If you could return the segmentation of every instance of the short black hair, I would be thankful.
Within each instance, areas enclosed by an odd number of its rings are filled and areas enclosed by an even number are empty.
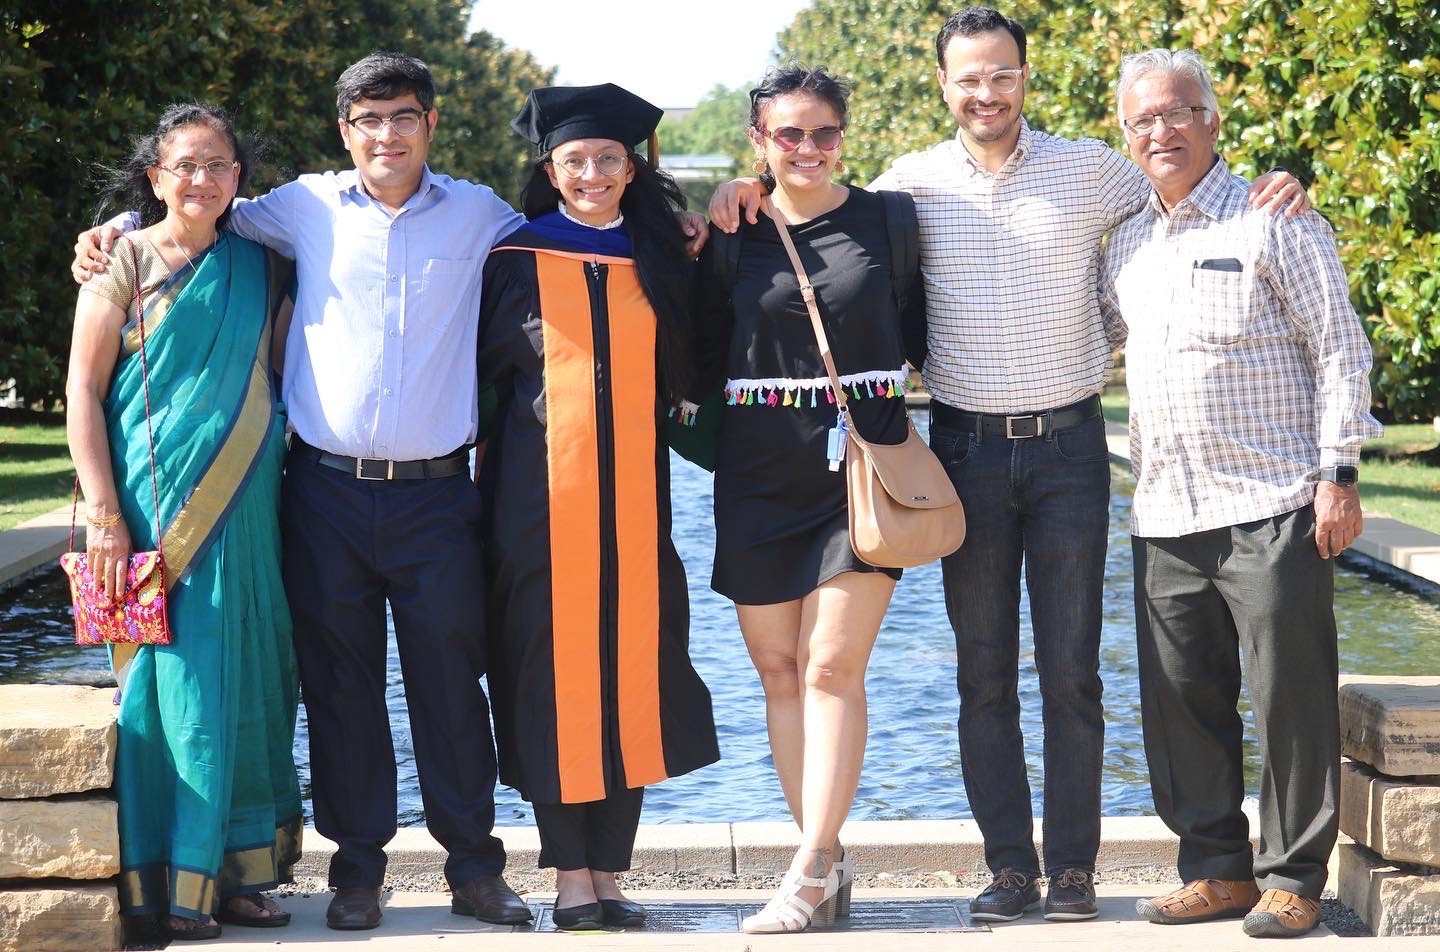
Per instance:
[[[1003,15],[989,7],[974,6],[961,9],[948,18],[936,37],[935,46],[938,67],[943,71],[946,67],[946,50],[951,40],[957,36],[969,37],[988,32],[1004,31],[1009,33],[1017,45],[1021,67],[1026,63],[1027,48],[1025,31],[1019,22]]]
[[[824,67],[808,67],[792,63],[787,65],[772,67],[757,87],[751,89],[749,95],[751,104],[749,125],[758,131],[762,129],[762,112],[771,100],[790,94],[807,94],[822,100],[836,112],[841,129],[847,126],[850,83],[834,76]]]
[[[390,100],[408,94],[413,94],[427,114],[434,106],[435,90],[433,77],[427,65],[417,58],[396,52],[376,51],[347,67],[336,82],[338,117],[342,120],[349,119],[349,108],[360,99]]]

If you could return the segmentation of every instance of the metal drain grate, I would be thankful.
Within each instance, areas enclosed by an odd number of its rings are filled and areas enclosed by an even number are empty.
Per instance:
[[[853,901],[849,919],[837,919],[834,925],[824,929],[815,926],[811,931],[840,932],[989,932],[988,926],[971,919],[968,901],[964,899],[933,899],[919,900],[896,899]],[[760,910],[762,903],[703,902],[664,902],[646,903],[647,921],[642,931],[653,933],[739,933],[742,919]],[[546,904],[531,904],[536,915],[533,926],[516,931],[548,932],[555,929],[551,917],[552,905]]]

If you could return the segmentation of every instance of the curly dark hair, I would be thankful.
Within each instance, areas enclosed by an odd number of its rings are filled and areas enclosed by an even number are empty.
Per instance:
[[[102,185],[94,223],[98,224],[117,212],[129,210],[139,213],[142,227],[159,223],[167,213],[167,206],[155,194],[148,177],[149,170],[160,163],[162,150],[170,136],[179,129],[193,125],[204,125],[218,134],[230,144],[239,165],[236,187],[236,195],[242,192],[253,169],[254,162],[251,151],[236,133],[231,120],[224,111],[210,104],[192,102],[173,104],[166,108],[152,133],[132,138],[131,152],[119,165],[98,167]],[[231,213],[228,207],[217,220],[217,228],[223,227]]]
[[[630,239],[639,281],[657,319],[656,342],[658,375],[663,395],[677,403],[688,395],[692,375],[690,349],[690,284],[694,266],[685,249],[686,240],[678,216],[687,206],[684,194],[673,178],[627,147],[627,160],[635,174],[624,190],[619,203],[625,230]],[[552,185],[547,169],[550,159],[549,153],[537,160],[521,193],[521,211],[530,220],[559,210],[560,192]]]

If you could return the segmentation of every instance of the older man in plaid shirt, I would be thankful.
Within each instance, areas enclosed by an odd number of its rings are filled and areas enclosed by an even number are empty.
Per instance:
[[[1292,219],[1254,213],[1245,199],[1247,183],[1233,176],[1216,153],[1219,108],[1204,64],[1192,51],[1156,50],[1126,58],[1118,87],[1119,112],[1129,149],[1154,188],[1147,206],[1117,229],[1105,253],[1101,305],[1113,342],[1126,335],[1132,463],[1137,479],[1133,508],[1136,606],[1144,732],[1156,810],[1181,839],[1178,864],[1185,887],[1137,905],[1151,922],[1169,925],[1244,915],[1244,932],[1255,937],[1297,936],[1315,927],[1335,836],[1339,746],[1332,558],[1353,542],[1363,528],[1356,479],[1360,444],[1381,429],[1368,412],[1371,350],[1353,308],[1330,228],[1314,211]],[[1243,803],[1242,722],[1236,710],[1242,672],[1248,681],[1262,759],[1259,854],[1253,857]]]

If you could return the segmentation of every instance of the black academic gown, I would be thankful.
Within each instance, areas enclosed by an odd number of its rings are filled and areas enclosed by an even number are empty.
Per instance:
[[[481,471],[488,592],[489,676],[502,781],[536,803],[581,803],[689,772],[719,759],[709,693],[689,661],[688,600],[684,569],[671,540],[668,450],[657,434],[665,412],[656,383],[655,318],[639,284],[623,233],[596,231],[551,215],[517,231],[491,252],[484,273],[478,364],[486,445]],[[487,387],[499,400],[492,413],[484,404]]]

